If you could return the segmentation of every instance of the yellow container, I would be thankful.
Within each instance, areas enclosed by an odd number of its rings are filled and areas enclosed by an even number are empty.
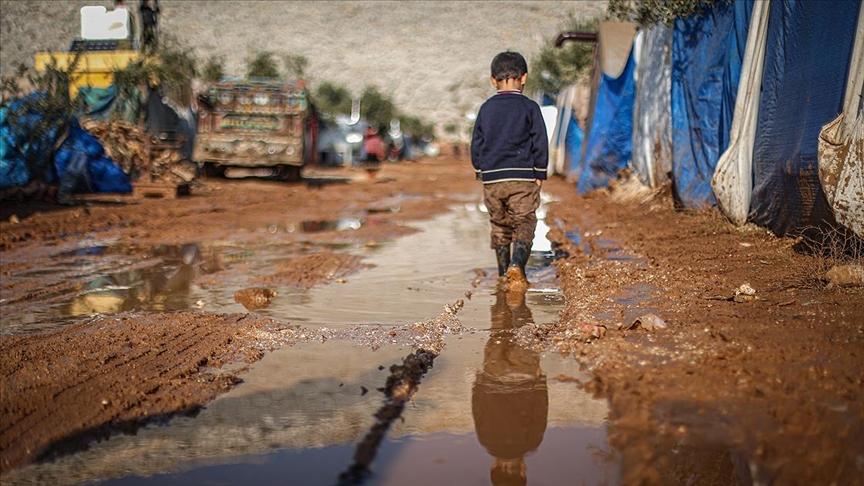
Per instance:
[[[139,52],[131,50],[117,50],[115,51],[89,51],[81,53],[76,69],[72,73],[72,79],[70,85],[70,95],[74,97],[77,93],[80,87],[108,88],[113,82],[113,72],[125,68],[129,63],[138,59]],[[35,68],[37,72],[45,72],[54,61],[58,69],[66,70],[75,58],[76,53],[68,52],[45,52],[35,54]]]

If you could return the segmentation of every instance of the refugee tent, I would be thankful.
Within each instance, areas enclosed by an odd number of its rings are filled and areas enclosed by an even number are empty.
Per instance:
[[[554,173],[568,178],[575,170],[581,156],[584,133],[579,120],[583,123],[587,113],[588,87],[583,85],[575,84],[565,88],[560,92],[557,100],[558,116],[554,130],[551,135],[550,150],[550,167],[554,167]]]
[[[740,225],[746,223],[749,211],[752,191],[752,161],[761,90],[764,57],[767,38],[768,17],[770,0],[754,4],[741,72],[728,148],[720,157],[711,182],[717,202],[718,207],[733,224]]]
[[[710,183],[720,154],[728,147],[741,67],[754,0],[740,0],[732,4],[718,2],[712,9],[675,21],[672,44],[672,78],[671,87],[673,195],[677,204],[693,208],[713,205],[715,200]]]
[[[750,220],[760,225],[769,227],[776,235],[798,234],[807,228],[834,224],[834,219],[818,176],[817,158],[819,135],[822,127],[843,111],[844,94],[861,4],[861,0],[837,0],[830,2],[798,2],[790,0],[772,0],[770,7],[762,89],[753,155],[753,189]]]
[[[860,8],[852,55],[850,61],[842,111],[840,115],[824,127],[819,134],[818,156],[819,162],[819,177],[830,207],[837,221],[853,231],[860,237],[864,239],[864,6]]]
[[[636,86],[634,108],[632,162],[633,168],[642,183],[653,188],[661,186],[668,182],[671,169],[672,150],[671,129],[671,50],[672,30],[665,26],[660,25],[645,29],[641,29],[634,38],[635,78]]]
[[[632,47],[636,24],[627,22],[602,22],[599,28],[595,53],[590,102],[582,155],[574,174],[578,193],[584,194],[592,190],[607,186],[610,180],[616,177],[617,173],[631,162],[634,94],[635,89]]]

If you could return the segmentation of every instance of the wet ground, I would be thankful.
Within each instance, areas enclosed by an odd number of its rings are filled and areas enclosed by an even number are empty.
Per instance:
[[[4,206],[0,225],[3,400],[3,484],[330,484],[360,482],[367,484],[497,484],[524,475],[530,484],[861,484],[864,476],[864,412],[860,366],[864,298],[859,287],[827,287],[822,277],[830,262],[795,252],[795,241],[774,238],[757,228],[733,229],[713,213],[674,212],[664,194],[623,190],[586,199],[576,197],[569,183],[555,178],[544,185],[548,211],[535,248],[528,275],[534,286],[525,296],[496,292],[486,221],[467,161],[444,157],[415,164],[387,164],[376,179],[349,171],[307,174],[309,184],[277,184],[261,181],[208,182],[180,201],[89,199],[70,209]],[[16,210],[20,223],[7,222]]]
[[[578,388],[573,381],[586,378],[575,361],[518,347],[511,330],[524,325],[554,323],[564,305],[551,264],[550,244],[539,235],[529,271],[537,287],[517,302],[508,302],[504,292],[495,292],[495,280],[481,274],[492,271],[482,208],[468,201],[431,220],[413,224],[419,232],[362,252],[365,267],[333,284],[311,288],[272,286],[273,295],[257,314],[310,327],[299,344],[268,354],[242,375],[243,384],[212,402],[193,418],[177,418],[167,426],[153,426],[91,446],[88,451],[9,473],[3,483],[26,484],[36,477],[40,483],[69,484],[81,481],[117,484],[218,484],[260,483],[335,484],[339,472],[350,467],[357,445],[371,427],[391,365],[400,363],[413,349],[395,338],[377,339],[365,347],[359,334],[341,335],[338,330],[396,329],[442,313],[442,302],[461,300],[466,304],[457,312],[460,329],[450,332],[418,391],[377,452],[367,484],[424,484],[422,480],[484,483],[495,460],[515,461],[541,483],[559,484],[566,478],[581,478],[588,484],[616,481],[616,457],[606,442],[606,405]],[[57,259],[73,259],[79,269],[99,265],[112,283],[70,293],[69,303],[57,298],[42,311],[36,304],[32,316],[59,316],[51,323],[63,323],[63,313],[77,316],[97,309],[103,313],[146,310],[180,311],[218,306],[220,312],[244,313],[242,303],[232,303],[232,289],[270,274],[281,258],[277,248],[231,249],[229,254],[243,256],[223,266],[219,286],[199,287],[208,277],[194,255],[209,252],[198,245],[152,250],[150,271],[107,269],[111,261],[123,267],[138,264],[106,257],[120,252],[108,245],[61,252]],[[356,231],[362,223],[353,221],[329,225],[332,231]],[[305,225],[304,232],[319,232],[321,225]],[[417,255],[439,264],[421,265]]]

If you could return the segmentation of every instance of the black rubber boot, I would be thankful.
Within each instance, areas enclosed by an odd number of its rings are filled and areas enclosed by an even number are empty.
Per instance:
[[[513,251],[511,261],[506,273],[510,286],[511,290],[527,290],[528,284],[525,272],[525,268],[530,254],[531,243],[523,240],[516,240],[513,244]]]
[[[498,271],[498,276],[504,276],[506,272],[511,260],[510,249],[510,244],[496,247],[495,249],[497,261]]]

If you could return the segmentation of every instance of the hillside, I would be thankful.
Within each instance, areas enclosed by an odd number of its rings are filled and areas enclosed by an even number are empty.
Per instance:
[[[437,124],[466,123],[464,114],[477,108],[492,91],[487,79],[490,59],[501,50],[517,50],[529,57],[545,42],[551,42],[571,15],[581,19],[604,15],[606,1],[197,1],[161,0],[161,33],[189,46],[202,61],[213,55],[223,56],[229,75],[243,75],[248,53],[262,50],[308,57],[307,76],[311,82],[326,80],[346,85],[357,96],[366,85],[374,85],[391,97],[402,111]],[[79,31],[78,10],[85,5],[113,5],[111,1],[84,1],[0,0],[0,71],[7,76],[21,63],[32,66],[34,53],[46,50],[65,50]],[[137,0],[128,3],[137,8]]]

